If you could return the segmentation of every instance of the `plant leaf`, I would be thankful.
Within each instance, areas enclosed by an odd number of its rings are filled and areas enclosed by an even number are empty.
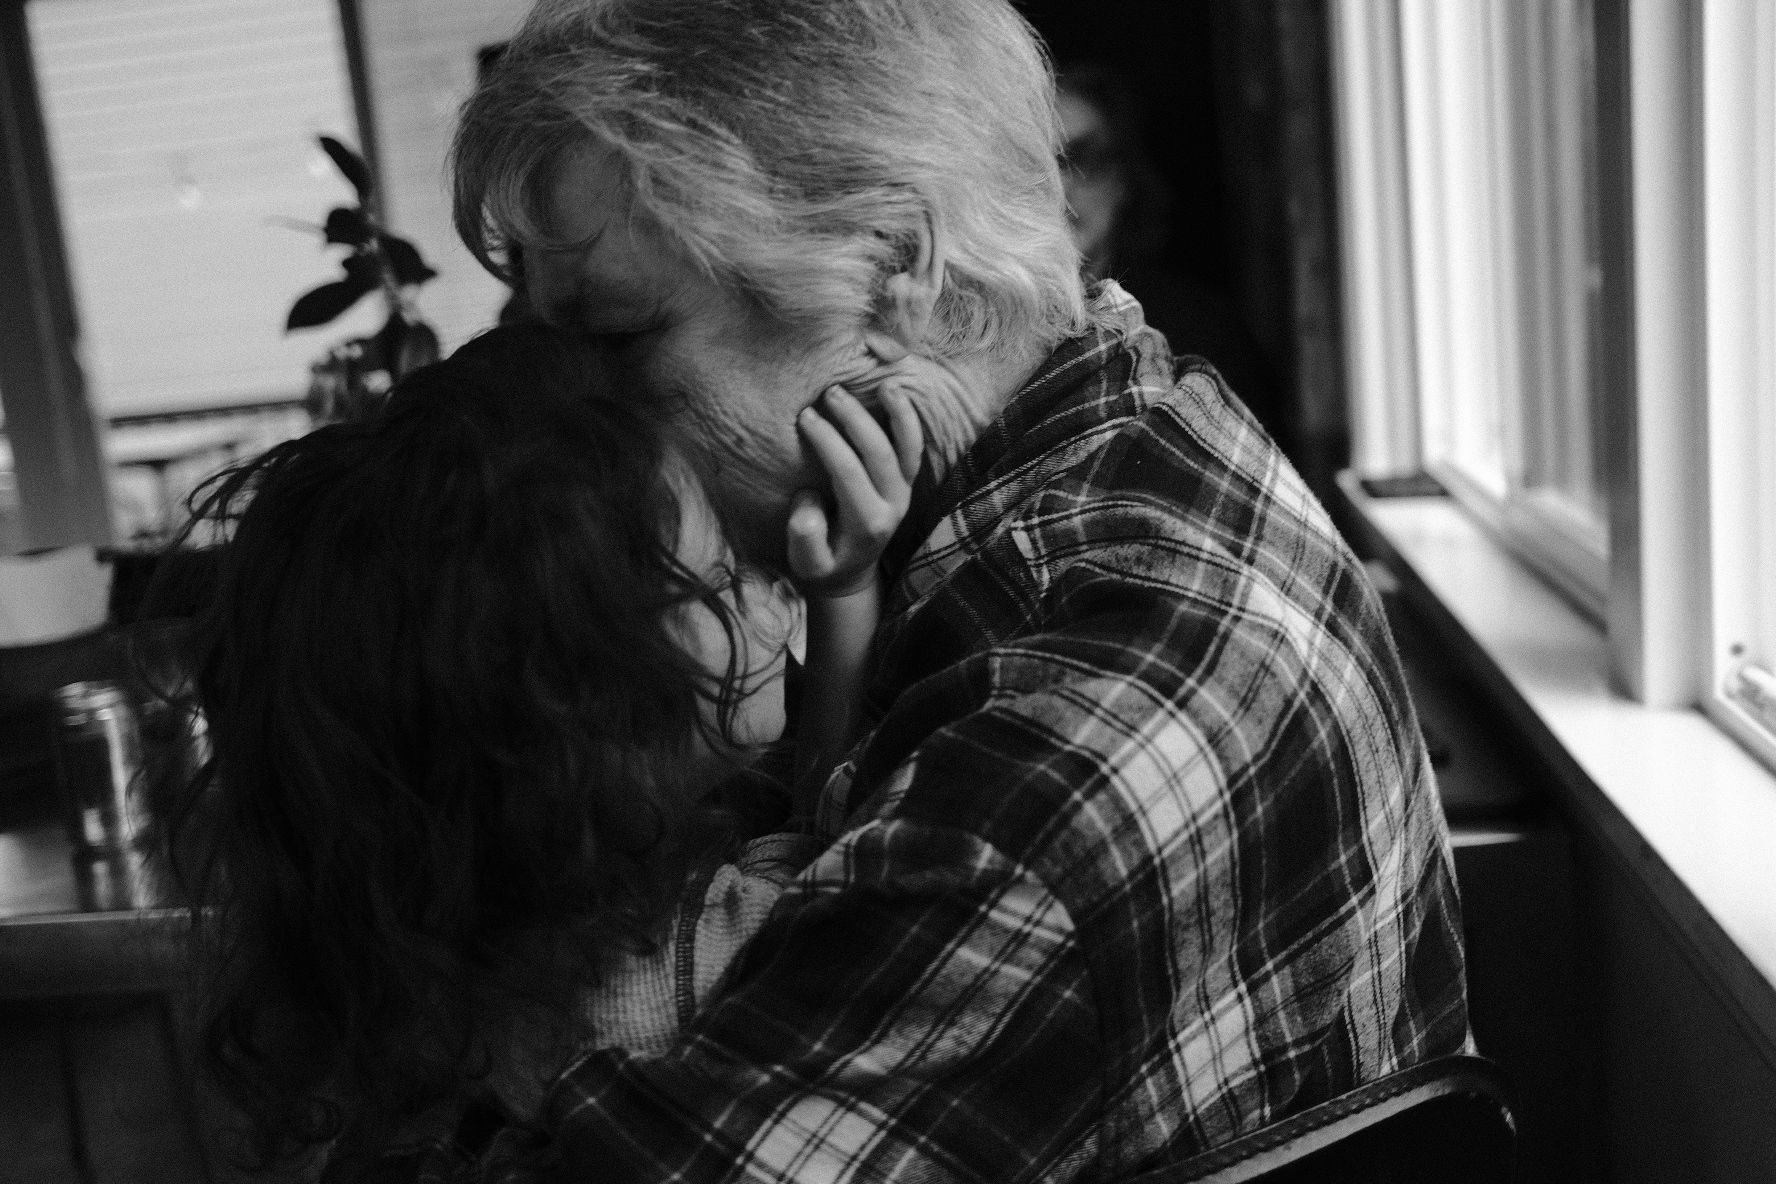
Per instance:
[[[324,228],[325,242],[361,247],[369,241],[372,234],[368,220],[363,210],[357,207],[339,207],[329,211]]]
[[[264,219],[265,225],[273,225],[309,233],[322,232],[324,228],[319,224],[277,215],[271,215]]]
[[[405,286],[422,284],[437,275],[436,271],[424,262],[418,250],[410,241],[383,231],[377,237],[389,263],[398,285]]]
[[[368,242],[364,247],[356,250],[344,259],[343,264],[345,272],[349,280],[364,285],[364,290],[368,291],[381,286],[383,281],[382,266],[376,254],[368,249]]]
[[[318,326],[330,322],[355,304],[362,296],[376,287],[374,282],[367,284],[362,280],[348,275],[347,279],[323,284],[306,293],[296,301],[287,318],[285,331]]]
[[[396,359],[395,376],[403,376],[417,369],[437,362],[442,355],[441,344],[435,331],[424,321],[416,321],[410,324]]]
[[[335,138],[320,134],[318,141],[342,174],[351,184],[362,202],[368,202],[374,191],[371,171],[362,156]]]

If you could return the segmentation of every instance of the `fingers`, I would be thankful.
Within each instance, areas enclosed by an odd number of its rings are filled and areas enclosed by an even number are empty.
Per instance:
[[[899,457],[885,432],[852,395],[833,390],[822,400],[832,419],[811,408],[803,411],[799,421],[804,436],[827,471],[831,484],[838,531],[842,535],[885,539],[905,512],[911,497],[910,483],[902,476]]]
[[[902,476],[900,459],[894,442],[857,399],[842,387],[834,386],[827,389],[821,404],[825,414],[838,426],[862,465],[874,489],[886,499],[896,501],[899,488],[905,480]]]
[[[890,365],[907,357],[911,351],[906,345],[890,335],[874,330],[866,330],[864,337],[865,345],[869,352],[882,362]]]
[[[907,399],[899,398],[900,407],[889,409],[890,431],[886,431],[852,394],[834,387],[825,394],[817,407],[804,408],[797,421],[803,439],[826,471],[831,487],[830,500],[811,490],[798,491],[792,504],[788,534],[790,568],[807,589],[826,594],[846,594],[861,583],[874,578],[876,562],[907,510],[911,497],[911,473],[915,473],[922,442],[919,425]]]
[[[923,434],[922,425],[905,389],[894,383],[887,383],[879,392],[880,399],[888,414],[889,428],[902,476],[909,485],[916,479],[923,457]]]
[[[842,538],[836,548],[821,496],[817,491],[804,489],[794,495],[788,524],[787,555],[791,573],[800,591],[810,595],[829,597],[852,595],[876,578],[875,561],[879,554],[879,546],[863,544],[855,537]]]
[[[834,498],[843,520],[845,507],[866,504],[880,499],[876,484],[852,445],[834,424],[812,406],[801,411],[798,424],[805,439],[827,473],[832,486]]]
[[[832,572],[835,562],[830,543],[827,516],[820,496],[816,491],[805,489],[794,494],[788,523],[787,556],[791,572],[797,580],[811,581],[824,579]]]

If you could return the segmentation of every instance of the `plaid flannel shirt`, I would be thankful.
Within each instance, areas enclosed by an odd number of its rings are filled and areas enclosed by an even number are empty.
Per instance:
[[[427,1157],[423,1178],[619,1181],[1102,1181],[1216,1144],[1420,1059],[1465,1048],[1468,1036],[1456,892],[1440,805],[1382,612],[1363,573],[1299,478],[1206,363],[1173,358],[1126,293],[1107,284],[1094,295],[1094,329],[1057,351],[938,487],[923,486],[885,561],[897,578],[880,633],[870,702],[876,724],[822,802],[837,839],[788,889],[717,995],[666,1056],[594,1052],[557,1081],[540,1130],[482,1124]]]

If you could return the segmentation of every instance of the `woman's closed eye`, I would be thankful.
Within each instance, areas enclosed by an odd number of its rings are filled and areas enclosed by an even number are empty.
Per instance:
[[[653,301],[623,303],[625,304],[599,302],[581,309],[580,327],[594,345],[619,354],[633,349],[665,327],[666,318],[660,305]]]
[[[634,329],[615,329],[589,330],[587,335],[591,342],[602,349],[620,354],[628,351],[640,344],[654,331],[650,328],[636,328]]]

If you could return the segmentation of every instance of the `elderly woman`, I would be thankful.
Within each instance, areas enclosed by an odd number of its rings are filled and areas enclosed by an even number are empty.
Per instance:
[[[1378,601],[1321,508],[1211,367],[1170,350],[1113,282],[1083,291],[1061,190],[1053,83],[1038,41],[1007,0],[542,0],[464,111],[454,156],[458,228],[480,259],[524,285],[537,311],[582,331],[661,408],[717,481],[729,531],[758,562],[781,565],[785,518],[818,482],[798,417],[831,386],[911,397],[928,442],[910,514],[882,561],[892,590],[876,640],[864,732],[820,798],[825,852],[792,884],[718,991],[665,1056],[597,1051],[557,1079],[540,1129],[474,1113],[428,1168],[469,1178],[541,1165],[574,1179],[1106,1180],[1213,1145],[1468,1040],[1455,891],[1436,791]]]

